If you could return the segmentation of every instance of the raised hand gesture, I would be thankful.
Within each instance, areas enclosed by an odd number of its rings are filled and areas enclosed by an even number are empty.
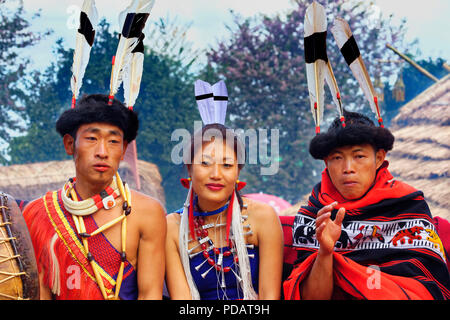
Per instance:
[[[320,245],[320,251],[325,254],[329,254],[333,252],[335,245],[341,234],[341,225],[345,215],[345,208],[340,208],[337,213],[336,217],[334,221],[330,219],[331,212],[337,204],[337,201],[331,204],[326,206],[319,210],[316,219],[316,237]]]

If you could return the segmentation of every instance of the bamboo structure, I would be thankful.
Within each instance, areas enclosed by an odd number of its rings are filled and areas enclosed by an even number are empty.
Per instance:
[[[409,63],[418,70],[422,73],[428,77],[432,80],[436,82],[437,82],[440,80],[434,76],[426,70],[420,66],[411,59],[405,55],[400,52],[389,44],[386,44],[386,47],[390,49],[399,56],[403,59]]]

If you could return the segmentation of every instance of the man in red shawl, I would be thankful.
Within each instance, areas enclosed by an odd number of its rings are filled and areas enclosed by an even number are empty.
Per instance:
[[[75,165],[76,177],[68,177],[69,181],[59,190],[50,192],[26,206],[24,214],[31,236],[38,265],[41,298],[46,299],[94,300],[99,299],[161,299],[164,279],[164,256],[166,228],[165,211],[159,201],[128,188],[127,184],[122,182],[117,172],[120,162],[123,158],[128,144],[135,139],[138,129],[138,121],[137,114],[123,105],[120,101],[114,99],[110,106],[107,95],[94,94],[83,97],[73,109],[66,110],[57,121],[56,128],[63,138],[64,147],[68,155],[73,156]]]
[[[394,180],[388,169],[388,163],[385,159],[386,153],[392,149],[394,138],[390,131],[382,127],[376,127],[370,119],[358,113],[344,112],[346,127],[342,126],[339,117],[334,121],[327,132],[316,135],[311,141],[310,152],[314,158],[324,160],[326,167],[322,174],[322,179],[313,189],[307,205],[300,208],[293,225],[293,244],[297,251],[297,260],[290,275],[283,285],[285,299],[450,299],[450,277],[445,261],[446,253],[434,226],[431,214],[422,192],[398,180]]]

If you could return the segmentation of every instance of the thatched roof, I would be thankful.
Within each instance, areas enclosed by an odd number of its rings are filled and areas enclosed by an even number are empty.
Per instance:
[[[425,198],[430,207],[433,216],[440,216],[450,221],[450,107],[450,74],[430,87],[401,108],[397,116],[393,120],[390,128],[395,137],[394,149],[388,153],[387,158],[390,162],[389,169],[396,179],[403,181],[424,192]],[[309,195],[305,195],[302,200],[291,207],[281,212],[280,215],[295,215],[301,205],[306,204]]]
[[[73,160],[65,161],[52,161],[21,165],[15,165],[0,167],[0,190],[12,196],[16,199],[25,200],[32,200],[42,196],[48,191],[60,189],[68,178],[75,176],[75,169]],[[141,192],[158,199],[164,204],[165,200],[164,191],[161,185],[162,178],[156,165],[138,159],[138,165],[141,184]],[[135,189],[134,181],[131,171],[126,163],[122,162],[120,166],[119,171],[121,178],[129,183],[131,188]]]
[[[450,74],[430,87],[401,108],[398,115],[392,121],[391,129],[396,139],[393,150],[387,155],[390,162],[390,170],[394,177],[407,183],[424,192],[425,197],[430,207],[433,216],[440,216],[450,220],[450,111]]]

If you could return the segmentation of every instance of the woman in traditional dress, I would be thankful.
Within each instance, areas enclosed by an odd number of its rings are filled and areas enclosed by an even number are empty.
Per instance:
[[[242,197],[238,191],[246,184],[238,180],[240,171],[244,165],[241,157],[244,147],[235,133],[224,125],[227,96],[225,84],[221,81],[212,86],[205,82],[198,80],[195,84],[196,98],[204,125],[201,130],[195,132],[190,145],[190,156],[184,159],[190,177],[181,181],[189,190],[186,201],[183,208],[167,216],[168,230],[166,245],[166,283],[171,299],[279,299],[282,268],[283,242],[282,230],[277,214],[271,206]]]

